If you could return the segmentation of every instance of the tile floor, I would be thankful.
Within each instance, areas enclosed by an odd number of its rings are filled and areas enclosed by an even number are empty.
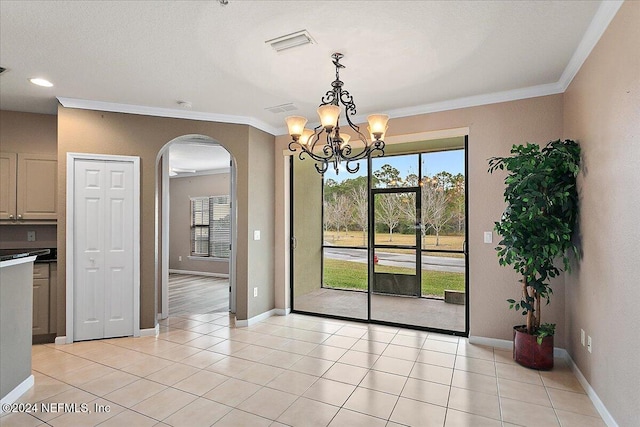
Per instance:
[[[234,328],[228,314],[205,314],[170,318],[162,322],[159,337],[123,338],[61,345],[33,345],[33,368],[36,385],[19,402],[67,403],[86,404],[91,413],[65,412],[60,404],[58,412],[27,414],[1,414],[0,426],[190,426],[403,426],[605,426],[593,405],[564,361],[557,360],[555,369],[544,373],[514,365],[509,351],[473,345],[463,338],[389,327],[346,322],[299,315],[277,316],[247,328]],[[108,407],[108,412],[94,410]]]

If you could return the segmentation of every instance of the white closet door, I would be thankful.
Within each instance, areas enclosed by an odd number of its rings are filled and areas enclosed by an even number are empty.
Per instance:
[[[74,300],[74,341],[85,340],[117,336],[133,335],[133,211],[133,167],[131,163],[84,160],[77,159],[74,166],[75,178],[74,186],[75,198],[74,227],[75,231]]]
[[[105,173],[106,182],[105,189],[106,208],[105,213],[105,291],[105,311],[104,338],[133,334],[133,308],[134,294],[133,257],[133,164],[129,162],[107,162]]]

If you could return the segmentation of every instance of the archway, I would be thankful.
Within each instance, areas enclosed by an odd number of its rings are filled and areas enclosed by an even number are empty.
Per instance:
[[[166,143],[159,152],[156,159],[156,209],[155,222],[156,236],[155,240],[156,246],[155,254],[156,264],[156,306],[159,318],[167,318],[169,314],[169,297],[170,237],[169,233],[171,213],[170,204],[170,187],[169,182],[170,176],[204,175],[212,173],[205,168],[211,167],[214,157],[218,157],[218,164],[221,159],[225,159],[229,176],[230,230],[229,235],[231,246],[228,256],[229,302],[229,310],[234,313],[236,308],[236,246],[237,224],[236,177],[235,160],[232,154],[218,141],[204,135],[193,134],[180,136]],[[170,153],[179,151],[184,158],[185,153],[190,156],[192,165],[187,168],[171,168]],[[196,154],[188,154],[194,150]]]

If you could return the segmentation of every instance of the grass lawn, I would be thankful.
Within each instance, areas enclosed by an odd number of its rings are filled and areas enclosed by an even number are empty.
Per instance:
[[[324,285],[328,287],[367,290],[367,264],[348,261],[329,259],[324,259]],[[443,272],[423,270],[422,275],[422,295],[436,296],[443,298],[445,289],[450,290],[459,290],[464,291],[465,287],[464,273],[459,273]],[[384,266],[379,265],[375,268],[377,272],[412,274],[412,270],[407,268]]]

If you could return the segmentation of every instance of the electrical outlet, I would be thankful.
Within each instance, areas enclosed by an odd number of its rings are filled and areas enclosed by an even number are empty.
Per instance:
[[[258,288],[256,287],[254,287],[254,295],[252,296],[257,297],[258,295]]]
[[[592,340],[591,336],[588,336],[587,339],[587,349],[589,353],[592,353]]]
[[[584,346],[585,346],[585,332],[582,328],[581,331],[581,336],[580,334],[581,341],[581,345]]]
[[[27,231],[27,241],[36,241],[36,232],[34,231]]]
[[[181,262],[182,260],[182,256],[178,256],[178,261]]]
[[[488,244],[492,243],[492,232],[490,231],[485,231],[484,234],[484,243],[488,243]]]

